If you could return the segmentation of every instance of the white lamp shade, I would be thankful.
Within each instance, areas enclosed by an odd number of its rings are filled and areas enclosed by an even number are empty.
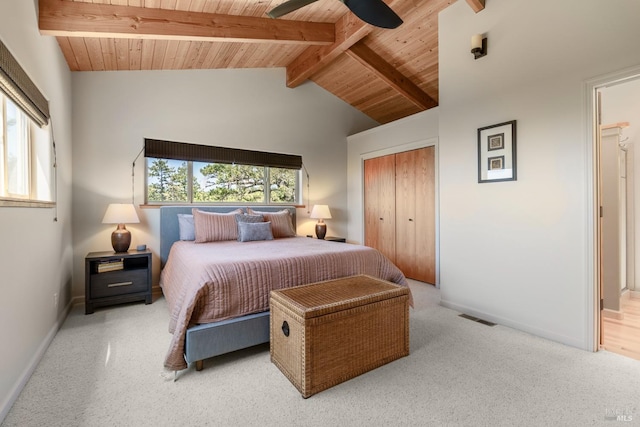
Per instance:
[[[315,219],[330,219],[332,218],[328,205],[314,205],[311,212],[310,217],[310,218]]]
[[[134,204],[110,204],[103,218],[102,223],[109,224],[139,223],[140,222],[135,210]]]

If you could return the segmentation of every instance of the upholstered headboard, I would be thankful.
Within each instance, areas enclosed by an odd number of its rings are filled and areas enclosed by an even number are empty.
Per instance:
[[[179,240],[179,235],[178,214],[191,214],[193,207],[203,211],[225,213],[239,208],[246,212],[247,206],[213,206],[209,205],[203,206],[194,206],[164,206],[160,208],[160,250],[161,266],[163,267],[167,261],[170,249],[173,243]],[[291,213],[294,226],[296,226],[296,208],[293,206],[271,206],[253,205],[249,207],[257,211],[276,212],[285,209]]]

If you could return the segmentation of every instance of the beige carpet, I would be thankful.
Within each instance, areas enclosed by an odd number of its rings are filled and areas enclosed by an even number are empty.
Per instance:
[[[589,353],[541,339],[501,326],[491,327],[459,317],[457,312],[438,306],[439,291],[431,286],[412,282],[416,308],[411,311],[411,355],[315,395],[305,400],[269,360],[268,344],[208,360],[203,371],[185,370],[174,383],[173,374],[163,371],[162,363],[170,341],[166,303],[162,298],[150,305],[134,304],[96,310],[96,314],[85,316],[82,307],[74,308],[2,425],[7,426],[420,426],[430,425],[503,426],[526,425],[582,426],[589,425],[640,425],[640,362],[607,352]],[[624,424],[612,423],[618,416],[632,419]]]

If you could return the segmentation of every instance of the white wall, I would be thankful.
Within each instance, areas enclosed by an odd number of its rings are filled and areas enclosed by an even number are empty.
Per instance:
[[[348,157],[347,172],[348,180],[347,184],[348,192],[348,240],[353,243],[363,244],[364,240],[363,184],[363,173],[364,159],[415,149],[430,145],[437,145],[438,127],[438,107],[391,123],[374,128],[348,137]]]
[[[327,221],[329,235],[345,235],[347,226],[347,194],[345,190],[347,163],[346,136],[378,124],[311,82],[294,89],[285,87],[285,69],[150,71],[73,73],[74,193],[74,296],[84,296],[84,257],[88,252],[110,250],[110,235],[114,226],[100,224],[107,206],[111,202],[129,202],[131,198],[131,163],[140,151],[145,137],[175,141],[302,155],[304,163],[310,175],[310,204],[321,203],[330,205],[333,218]],[[138,209],[141,223],[127,226],[132,232],[132,247],[145,242],[154,253],[154,285],[158,282],[159,262],[159,213],[157,209]],[[141,204],[144,199],[144,160],[141,156],[136,165],[135,204]],[[312,234],[315,221],[308,219],[307,209],[298,209],[298,234]],[[304,178],[304,200],[307,204],[306,177]]]
[[[589,243],[593,230],[589,223],[592,213],[590,184],[593,176],[590,163],[591,143],[587,138],[588,122],[585,94],[586,82],[592,78],[640,64],[640,51],[634,47],[640,35],[637,19],[640,14],[640,2],[629,0],[606,2],[598,0],[544,0],[533,3],[523,0],[491,0],[484,11],[474,14],[465,2],[456,2],[441,13],[439,18],[440,86],[440,138],[441,298],[444,305],[564,343],[591,350],[593,345],[593,327],[590,323],[593,286],[591,278]],[[477,184],[477,128],[516,119],[518,181]],[[475,61],[469,51],[470,37],[475,33],[486,33],[488,37],[488,56]]]
[[[57,145],[58,171],[58,198],[57,209],[0,207],[0,291],[2,295],[0,299],[0,406],[0,423],[21,390],[65,316],[70,301],[72,265],[71,230],[71,82],[70,73],[54,38],[39,36],[34,1],[6,0],[0,2],[0,38],[49,101]],[[59,303],[56,309],[53,294],[59,293]]]

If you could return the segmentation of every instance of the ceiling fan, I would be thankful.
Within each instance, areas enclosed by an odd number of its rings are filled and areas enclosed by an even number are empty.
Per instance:
[[[381,0],[340,0],[360,19],[374,26],[391,29],[396,28],[403,23],[402,19],[388,6]],[[310,4],[318,0],[288,0],[268,12],[266,14],[272,18],[278,18]]]

